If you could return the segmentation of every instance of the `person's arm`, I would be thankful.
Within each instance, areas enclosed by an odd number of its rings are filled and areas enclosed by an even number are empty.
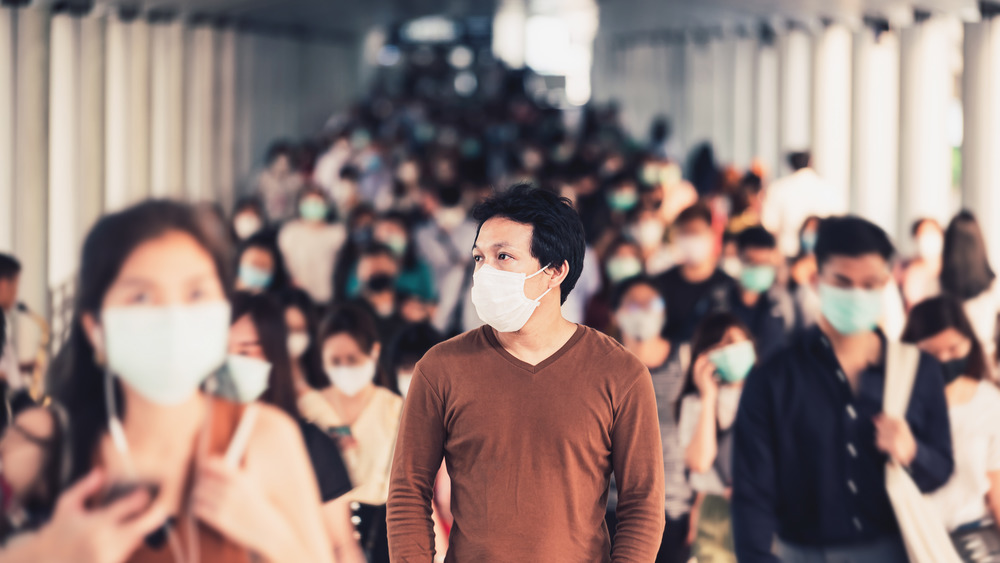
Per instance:
[[[715,377],[715,366],[708,361],[707,356],[703,355],[696,361],[694,368],[694,381],[699,390],[700,398],[700,408],[693,434],[685,452],[685,464],[692,471],[696,473],[704,473],[713,467],[717,454],[717,416],[718,384]]]
[[[434,529],[431,504],[433,498],[435,479],[442,462],[445,434],[443,403],[422,372],[422,364],[418,362],[404,405],[392,464],[387,509],[387,525],[390,559],[399,563],[429,563],[434,557]]]
[[[437,555],[440,559],[446,552],[448,547],[450,530],[453,525],[453,516],[451,512],[451,479],[443,462],[436,479],[433,503],[435,527],[435,542]]]
[[[907,418],[913,431],[913,437],[916,444],[916,453],[908,468],[913,479],[923,493],[930,493],[944,485],[953,473],[954,465],[949,413],[945,395],[942,368],[936,360],[922,354],[913,393],[918,394],[924,407],[919,414],[923,415],[918,425],[913,418],[914,414],[908,410]],[[911,400],[910,406],[911,410],[919,402]]]
[[[664,470],[656,400],[651,377],[643,366],[641,375],[627,392],[617,407],[611,435],[613,468],[618,490],[617,519],[618,523],[613,542],[612,561],[618,563],[629,561],[651,561],[655,559],[662,537],[665,520]]]
[[[355,535],[355,526],[351,521],[352,515],[349,498],[342,496],[324,503],[322,509],[324,523],[327,534],[333,546],[334,560],[338,563],[366,563],[365,555]]]
[[[777,485],[775,454],[773,447],[773,405],[769,398],[769,379],[765,373],[754,370],[748,378],[743,391],[734,429],[733,456],[733,472],[738,478],[734,479],[731,508],[732,525],[736,556],[740,563],[780,563],[772,552],[772,546],[777,528],[777,520],[775,512]]]

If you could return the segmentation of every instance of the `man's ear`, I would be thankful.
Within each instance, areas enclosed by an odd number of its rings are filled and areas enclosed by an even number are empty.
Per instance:
[[[569,273],[570,268],[568,262],[564,260],[564,261],[559,267],[550,267],[549,270],[552,270],[552,277],[550,280],[549,287],[555,288],[565,280]]]

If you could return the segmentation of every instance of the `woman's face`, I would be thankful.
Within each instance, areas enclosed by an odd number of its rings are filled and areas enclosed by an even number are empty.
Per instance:
[[[228,353],[231,355],[244,356],[265,361],[267,360],[260,342],[258,332],[250,314],[245,314],[232,324],[230,331],[229,346]]]
[[[32,408],[19,414],[0,440],[0,466],[3,478],[10,487],[15,500],[20,501],[35,488],[43,471],[46,458],[46,446],[39,443],[39,440],[49,440],[54,432],[54,421],[52,416],[47,410],[40,408]]]
[[[209,252],[191,235],[177,231],[172,231],[137,246],[122,265],[117,276],[107,291],[102,304],[102,310],[111,307],[146,306],[162,307],[211,303],[225,300],[225,293],[214,262]]]
[[[261,247],[251,246],[244,251],[240,258],[240,266],[252,266],[258,270],[264,272],[269,272],[273,273],[274,267],[274,258],[271,253],[266,249]]]
[[[379,352],[379,347],[377,343],[373,346],[372,354],[366,354],[352,336],[346,333],[338,333],[331,336],[324,341],[322,351],[324,368],[339,367],[353,367],[361,365],[377,357]]]
[[[290,334],[295,333],[308,333],[308,325],[306,317],[299,308],[294,306],[286,308],[285,313],[285,318],[287,329]]]
[[[750,340],[749,336],[741,329],[735,326],[731,326],[724,334],[722,339],[716,344],[706,349],[705,352],[706,353],[734,344]]]
[[[972,341],[957,330],[950,327],[938,333],[917,343],[918,347],[923,351],[933,356],[942,362],[947,362],[968,356],[972,348]]]
[[[652,287],[644,283],[638,283],[630,287],[622,299],[619,311],[634,310],[647,310],[657,306],[663,306],[662,298],[658,292]]]

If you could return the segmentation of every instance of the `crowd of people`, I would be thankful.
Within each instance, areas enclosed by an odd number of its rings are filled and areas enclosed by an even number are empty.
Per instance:
[[[840,209],[805,152],[790,154],[790,175],[720,167],[705,144],[683,161],[673,152],[667,120],[654,122],[648,140],[636,141],[622,131],[613,108],[587,108],[574,124],[562,112],[517,94],[465,105],[431,98],[375,95],[307,142],[275,142],[235,209],[152,200],[101,218],[84,242],[70,334],[49,368],[44,396],[26,395],[7,318],[15,307],[20,264],[13,256],[0,256],[2,373],[8,414],[0,447],[1,561],[445,561],[599,561],[716,562],[908,561],[906,543],[886,487],[886,461],[903,465],[948,534],[1000,536],[1000,408],[997,331],[1000,293],[975,216],[962,211],[945,226],[928,217],[912,225],[914,256],[902,257],[882,228]],[[891,349],[900,340],[921,350],[904,417],[884,412]]]

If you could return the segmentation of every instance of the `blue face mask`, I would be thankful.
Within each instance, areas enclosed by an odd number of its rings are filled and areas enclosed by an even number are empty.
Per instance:
[[[241,283],[248,288],[262,290],[266,289],[270,284],[273,277],[272,273],[249,264],[244,264],[239,266],[238,277]]]
[[[836,331],[843,335],[850,335],[873,330],[883,315],[883,299],[882,290],[844,289],[821,283],[819,287],[819,293],[822,315]]]
[[[609,194],[608,199],[609,205],[614,211],[625,212],[630,210],[636,207],[640,198],[636,192],[627,190],[625,191],[616,191]]]
[[[738,383],[745,379],[753,367],[756,361],[755,349],[752,341],[747,340],[726,346],[710,352],[708,356],[709,361],[714,365],[723,383]]]
[[[329,209],[325,203],[319,200],[313,199],[305,199],[299,205],[299,213],[303,219],[314,221],[322,221],[326,219]]]
[[[800,238],[801,249],[804,254],[812,254],[814,252],[818,237],[818,233],[814,231],[803,232]]]
[[[745,265],[741,268],[740,277],[740,284],[748,291],[758,293],[762,293],[768,290],[773,286],[776,276],[776,272],[775,267],[766,265],[757,265],[755,266]]]

